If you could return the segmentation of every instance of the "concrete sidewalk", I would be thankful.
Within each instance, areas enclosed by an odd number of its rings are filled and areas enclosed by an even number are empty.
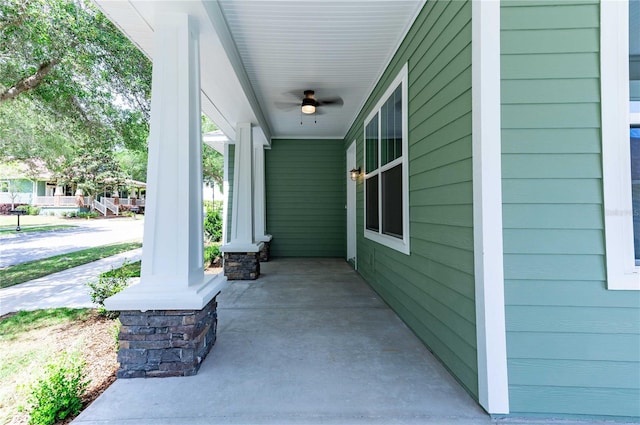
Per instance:
[[[7,288],[0,289],[0,316],[12,312],[23,310],[31,310],[62,307],[79,308],[96,306],[90,300],[88,288],[84,285],[88,282],[97,280],[100,274],[114,268],[120,267],[126,259],[131,262],[140,260],[142,248],[123,253],[27,282]]]
[[[127,218],[118,218],[116,219],[92,220],[74,220],[69,223],[78,227],[67,229],[62,229],[46,232],[13,232],[0,234],[0,268],[94,247],[99,246],[131,241],[142,241],[144,221]]]

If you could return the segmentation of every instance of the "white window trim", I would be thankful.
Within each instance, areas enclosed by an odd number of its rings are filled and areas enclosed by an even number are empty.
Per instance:
[[[607,287],[611,290],[640,290],[640,267],[636,267],[635,262],[633,235],[633,215],[631,193],[631,181],[629,135],[630,120],[629,99],[629,81],[628,58],[629,50],[628,31],[628,1],[601,1],[601,91],[604,206],[607,277]]]
[[[366,186],[364,192],[364,236],[368,239],[410,256],[409,192],[408,153],[408,64],[405,63],[402,69],[381,97],[376,105],[364,121],[364,168],[366,173],[366,129],[367,125],[375,115],[379,113],[382,107],[389,97],[396,89],[402,83],[402,109],[403,113],[402,118],[402,156],[399,158],[383,166],[376,168],[376,172],[365,174],[365,186],[367,178],[380,173],[399,164],[402,164],[403,226],[403,235],[402,239],[383,234],[382,231],[382,214],[379,210],[379,231],[377,232],[367,229],[366,224]],[[378,142],[378,158],[380,161],[381,155],[381,144]],[[382,197],[379,194],[379,200],[378,207],[380,210]],[[382,185],[381,179],[379,177],[379,191],[381,191]]]

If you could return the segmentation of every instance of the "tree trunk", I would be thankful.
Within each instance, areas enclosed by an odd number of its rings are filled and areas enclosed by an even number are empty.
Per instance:
[[[2,102],[13,99],[20,94],[31,90],[37,87],[59,62],[56,58],[41,64],[35,74],[23,78],[14,85],[0,94],[0,102]]]

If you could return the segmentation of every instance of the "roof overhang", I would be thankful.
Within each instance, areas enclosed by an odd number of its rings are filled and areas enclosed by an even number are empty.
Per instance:
[[[154,57],[153,34],[157,14],[187,13],[195,19],[200,35],[202,108],[232,142],[236,139],[235,128],[238,123],[249,122],[255,126],[254,138],[268,146],[272,138],[343,138],[357,116],[423,5],[425,0],[352,0],[334,1],[248,0],[194,1],[94,0],[100,9],[150,58]],[[296,103],[306,89],[315,90],[317,98],[341,96],[344,106],[320,108],[317,115],[304,116]],[[291,108],[281,106],[288,101]]]

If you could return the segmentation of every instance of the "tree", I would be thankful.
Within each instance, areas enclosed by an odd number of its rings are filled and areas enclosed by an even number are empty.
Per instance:
[[[222,155],[210,146],[203,144],[203,182],[212,188],[216,183],[222,191],[224,178],[224,159]],[[203,134],[217,130],[217,126],[206,116],[202,115],[201,121]]]
[[[148,133],[149,103],[151,83],[151,62],[101,13],[87,0],[0,0],[0,116],[0,156],[21,159],[33,157],[34,151],[43,152],[43,156],[53,153],[65,156],[65,142],[72,141],[80,135],[110,141],[112,145],[144,150]]]

